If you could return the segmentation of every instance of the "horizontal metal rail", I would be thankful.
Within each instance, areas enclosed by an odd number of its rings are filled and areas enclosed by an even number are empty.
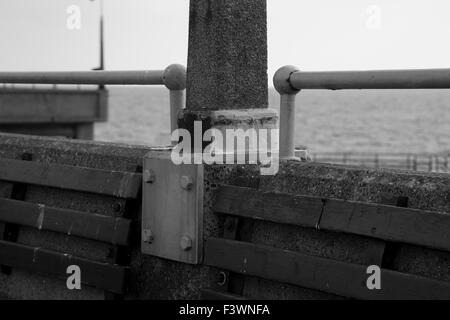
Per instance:
[[[147,71],[94,71],[44,72],[0,72],[0,83],[23,84],[56,84],[79,85],[164,85],[164,70],[149,70]]]
[[[274,86],[281,96],[280,109],[280,138],[279,143],[281,159],[296,159],[295,154],[295,111],[296,96],[302,89],[320,89],[331,90],[354,89],[450,89],[450,69],[397,70],[361,71],[342,71],[320,72],[301,72],[294,66],[286,66],[279,69],[274,76]]]
[[[305,89],[328,89],[332,90],[351,89],[450,89],[450,69],[426,69],[424,70],[392,70],[370,71],[344,71],[322,72],[303,72],[297,71],[291,74],[289,81],[294,88],[298,90]]]
[[[396,168],[416,171],[433,172],[450,172],[450,154],[440,153],[433,154],[431,153],[421,153],[417,154],[409,153],[374,153],[352,152],[320,152],[311,154],[312,161],[317,162],[337,164],[352,165],[377,168]]]
[[[171,133],[177,128],[177,116],[179,111],[185,107],[186,69],[183,65],[172,64],[164,70],[128,71],[72,71],[42,72],[0,72],[0,83],[7,84],[25,84],[82,85],[165,85],[170,91]]]

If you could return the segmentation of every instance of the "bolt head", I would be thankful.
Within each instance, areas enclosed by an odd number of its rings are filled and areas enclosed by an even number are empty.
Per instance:
[[[183,250],[186,251],[190,250],[192,247],[192,239],[188,236],[183,236],[180,241],[180,245]]]
[[[113,204],[113,210],[116,212],[120,212],[122,208],[122,207],[121,203],[117,203]]]
[[[191,190],[193,188],[194,184],[193,179],[189,176],[182,176],[180,182],[182,188],[186,190]]]
[[[143,178],[146,183],[153,183],[155,179],[155,175],[153,171],[148,169],[146,169],[143,174]]]

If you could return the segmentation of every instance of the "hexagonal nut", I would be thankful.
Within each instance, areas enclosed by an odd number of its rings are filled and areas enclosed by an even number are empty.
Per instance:
[[[189,176],[182,176],[180,182],[181,187],[186,190],[191,190],[193,188],[194,184],[193,179]]]
[[[188,236],[183,236],[180,241],[180,246],[184,251],[188,251],[188,250],[192,249],[192,239]]]

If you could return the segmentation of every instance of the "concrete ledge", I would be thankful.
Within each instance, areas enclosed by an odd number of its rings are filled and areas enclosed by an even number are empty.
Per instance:
[[[278,120],[278,112],[273,109],[250,109],[230,110],[208,111],[193,111],[185,109],[179,113],[178,117],[181,128],[186,128],[186,125],[194,121],[202,121],[207,128],[217,127],[218,128],[263,128],[276,128]]]
[[[0,157],[7,158],[16,158],[25,152],[32,153],[36,160],[42,162],[53,162],[62,164],[80,166],[128,171],[133,170],[135,166],[141,164],[141,157],[151,150],[160,149],[168,149],[164,147],[157,147],[153,148],[144,146],[99,142],[80,140],[74,140],[61,138],[20,135],[0,133]]]
[[[386,196],[395,197],[405,196],[409,198],[409,207],[413,208],[439,211],[450,212],[450,175],[443,173],[430,173],[388,169],[375,169],[352,166],[335,165],[305,162],[285,162],[280,164],[280,172],[275,176],[261,177],[261,189],[268,191],[276,191],[297,194],[306,194],[348,200],[377,203],[384,203]]]

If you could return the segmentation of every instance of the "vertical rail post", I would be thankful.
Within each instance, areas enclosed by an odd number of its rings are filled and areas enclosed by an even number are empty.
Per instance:
[[[178,64],[174,64],[167,67],[164,72],[163,79],[164,84],[170,91],[170,111],[171,133],[178,128],[177,120],[179,111],[185,108],[185,100],[186,78],[186,68],[183,66]]]
[[[279,144],[280,149],[279,154],[281,160],[290,160],[297,159],[295,156],[295,121],[296,95],[301,91],[296,89],[291,85],[290,80],[291,75],[299,70],[294,66],[284,66],[275,73],[273,81],[275,89],[281,94],[280,107],[280,121],[279,125],[280,129]]]
[[[413,168],[412,166],[413,171],[417,171],[418,167],[417,157],[416,154],[413,158]]]

